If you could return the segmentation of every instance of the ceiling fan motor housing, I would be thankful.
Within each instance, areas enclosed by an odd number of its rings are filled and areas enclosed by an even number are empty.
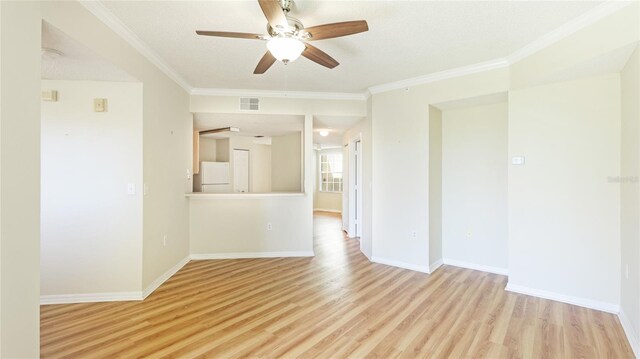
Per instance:
[[[283,30],[279,29],[275,29],[268,24],[267,25],[267,31],[271,37],[277,37],[281,36],[290,37],[295,37],[304,40],[310,38],[310,35],[306,32],[300,30],[304,29],[304,26],[300,20],[286,13],[286,17],[289,27],[288,29]]]

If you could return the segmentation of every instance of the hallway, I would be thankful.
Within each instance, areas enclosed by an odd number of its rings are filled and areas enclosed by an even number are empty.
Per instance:
[[[318,212],[314,217],[315,257],[191,261],[143,302],[123,302],[41,306],[41,343],[42,357],[195,357],[315,357],[326,358],[355,357],[422,357],[481,358],[518,357],[527,358],[580,356],[631,358],[632,354],[616,315],[503,291],[507,278],[503,276],[448,266],[443,266],[431,275],[369,262],[359,251],[358,241],[343,237],[339,215]]]

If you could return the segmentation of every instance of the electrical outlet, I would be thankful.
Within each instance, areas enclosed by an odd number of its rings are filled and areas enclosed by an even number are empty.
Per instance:
[[[270,231],[273,229],[272,223],[270,222],[268,223],[267,224],[267,230]]]
[[[472,232],[471,230],[467,230],[466,235],[467,239],[471,239],[472,237]]]
[[[417,237],[417,230],[416,232],[415,230],[411,232],[411,237],[412,239],[416,239]]]
[[[167,234],[163,235],[163,246],[165,246],[166,248],[167,242],[167,235],[165,235]]]

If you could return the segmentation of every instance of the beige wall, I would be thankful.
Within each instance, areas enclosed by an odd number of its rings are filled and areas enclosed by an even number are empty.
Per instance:
[[[58,90],[59,101],[41,103],[42,138],[41,149],[41,295],[45,297],[60,295],[135,292],[141,291],[142,266],[142,85],[138,83],[77,81],[42,81],[42,90]],[[93,111],[93,98],[107,98],[109,111],[100,114]],[[136,195],[129,195],[126,190],[129,183],[136,186]]]
[[[306,220],[308,215],[304,209],[306,199],[305,195],[301,194],[295,197],[278,197],[215,199],[190,199],[190,215],[191,230],[190,235],[191,253],[195,255],[230,254],[244,253],[249,256],[258,256],[265,253],[281,253],[285,255],[299,255],[303,252],[311,256],[313,248],[312,244],[311,231]],[[267,223],[272,223],[272,230],[267,230]]]
[[[41,2],[44,19],[103,58],[126,71],[143,83],[143,180],[148,189],[148,194],[143,197],[143,253],[142,284],[145,288],[188,255],[189,247],[189,237],[188,201],[183,194],[191,191],[192,183],[187,177],[187,170],[192,168],[192,137],[193,119],[189,109],[189,95],[177,84],[167,76],[124,40],[91,14],[79,2]],[[163,238],[166,234],[168,243],[163,246]]]
[[[264,193],[272,191],[271,181],[272,171],[271,145],[261,144],[253,144],[251,156],[251,178],[252,184],[251,191],[258,193]]]
[[[199,157],[200,161],[208,161],[213,162],[217,161],[216,158],[216,152],[217,146],[216,139],[203,137],[201,136],[199,140]]]
[[[307,114],[304,125],[304,172],[305,188],[310,190],[306,193],[293,193],[282,196],[277,194],[231,194],[201,199],[190,198],[190,252],[198,258],[288,256],[306,256],[313,255],[313,183],[314,168],[307,165],[313,163],[312,124],[313,116]],[[267,229],[268,222],[272,224],[272,230]]]
[[[442,111],[430,105],[429,110],[429,195],[429,265],[432,266],[443,259],[443,251],[442,224],[443,218],[442,206],[443,158],[443,116]]]
[[[640,193],[638,180],[640,164],[640,59],[640,51],[637,47],[621,74],[622,123],[621,130],[621,168],[620,175],[624,180],[620,185],[621,225],[621,299],[620,303],[622,315],[627,318],[631,331],[630,335],[635,336],[636,348],[636,355],[640,355],[638,351],[640,343]]]
[[[446,261],[460,261],[475,266],[493,267],[498,271],[505,272],[507,267],[508,246],[507,229],[507,140],[508,106],[506,102],[447,110],[442,112],[442,236],[443,256]]]
[[[40,81],[41,16],[39,3],[11,2],[2,1],[0,5],[0,75],[1,79],[0,116],[0,271],[0,358],[37,358],[39,354],[39,248],[40,226]]]
[[[620,190],[617,184],[608,182],[608,177],[620,174],[620,81],[618,73],[568,82],[513,91],[509,95],[509,156],[526,156],[525,166],[509,166],[509,285],[589,300],[615,310],[620,298]]]
[[[271,183],[272,191],[277,192],[302,192],[302,145],[300,132],[288,135],[280,136],[272,138],[271,153],[271,161],[272,166],[271,173]]]

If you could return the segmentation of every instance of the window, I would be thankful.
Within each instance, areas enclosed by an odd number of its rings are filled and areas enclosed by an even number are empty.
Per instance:
[[[343,188],[343,175],[342,154],[337,153],[333,154],[320,154],[320,191],[325,192],[342,192]]]

